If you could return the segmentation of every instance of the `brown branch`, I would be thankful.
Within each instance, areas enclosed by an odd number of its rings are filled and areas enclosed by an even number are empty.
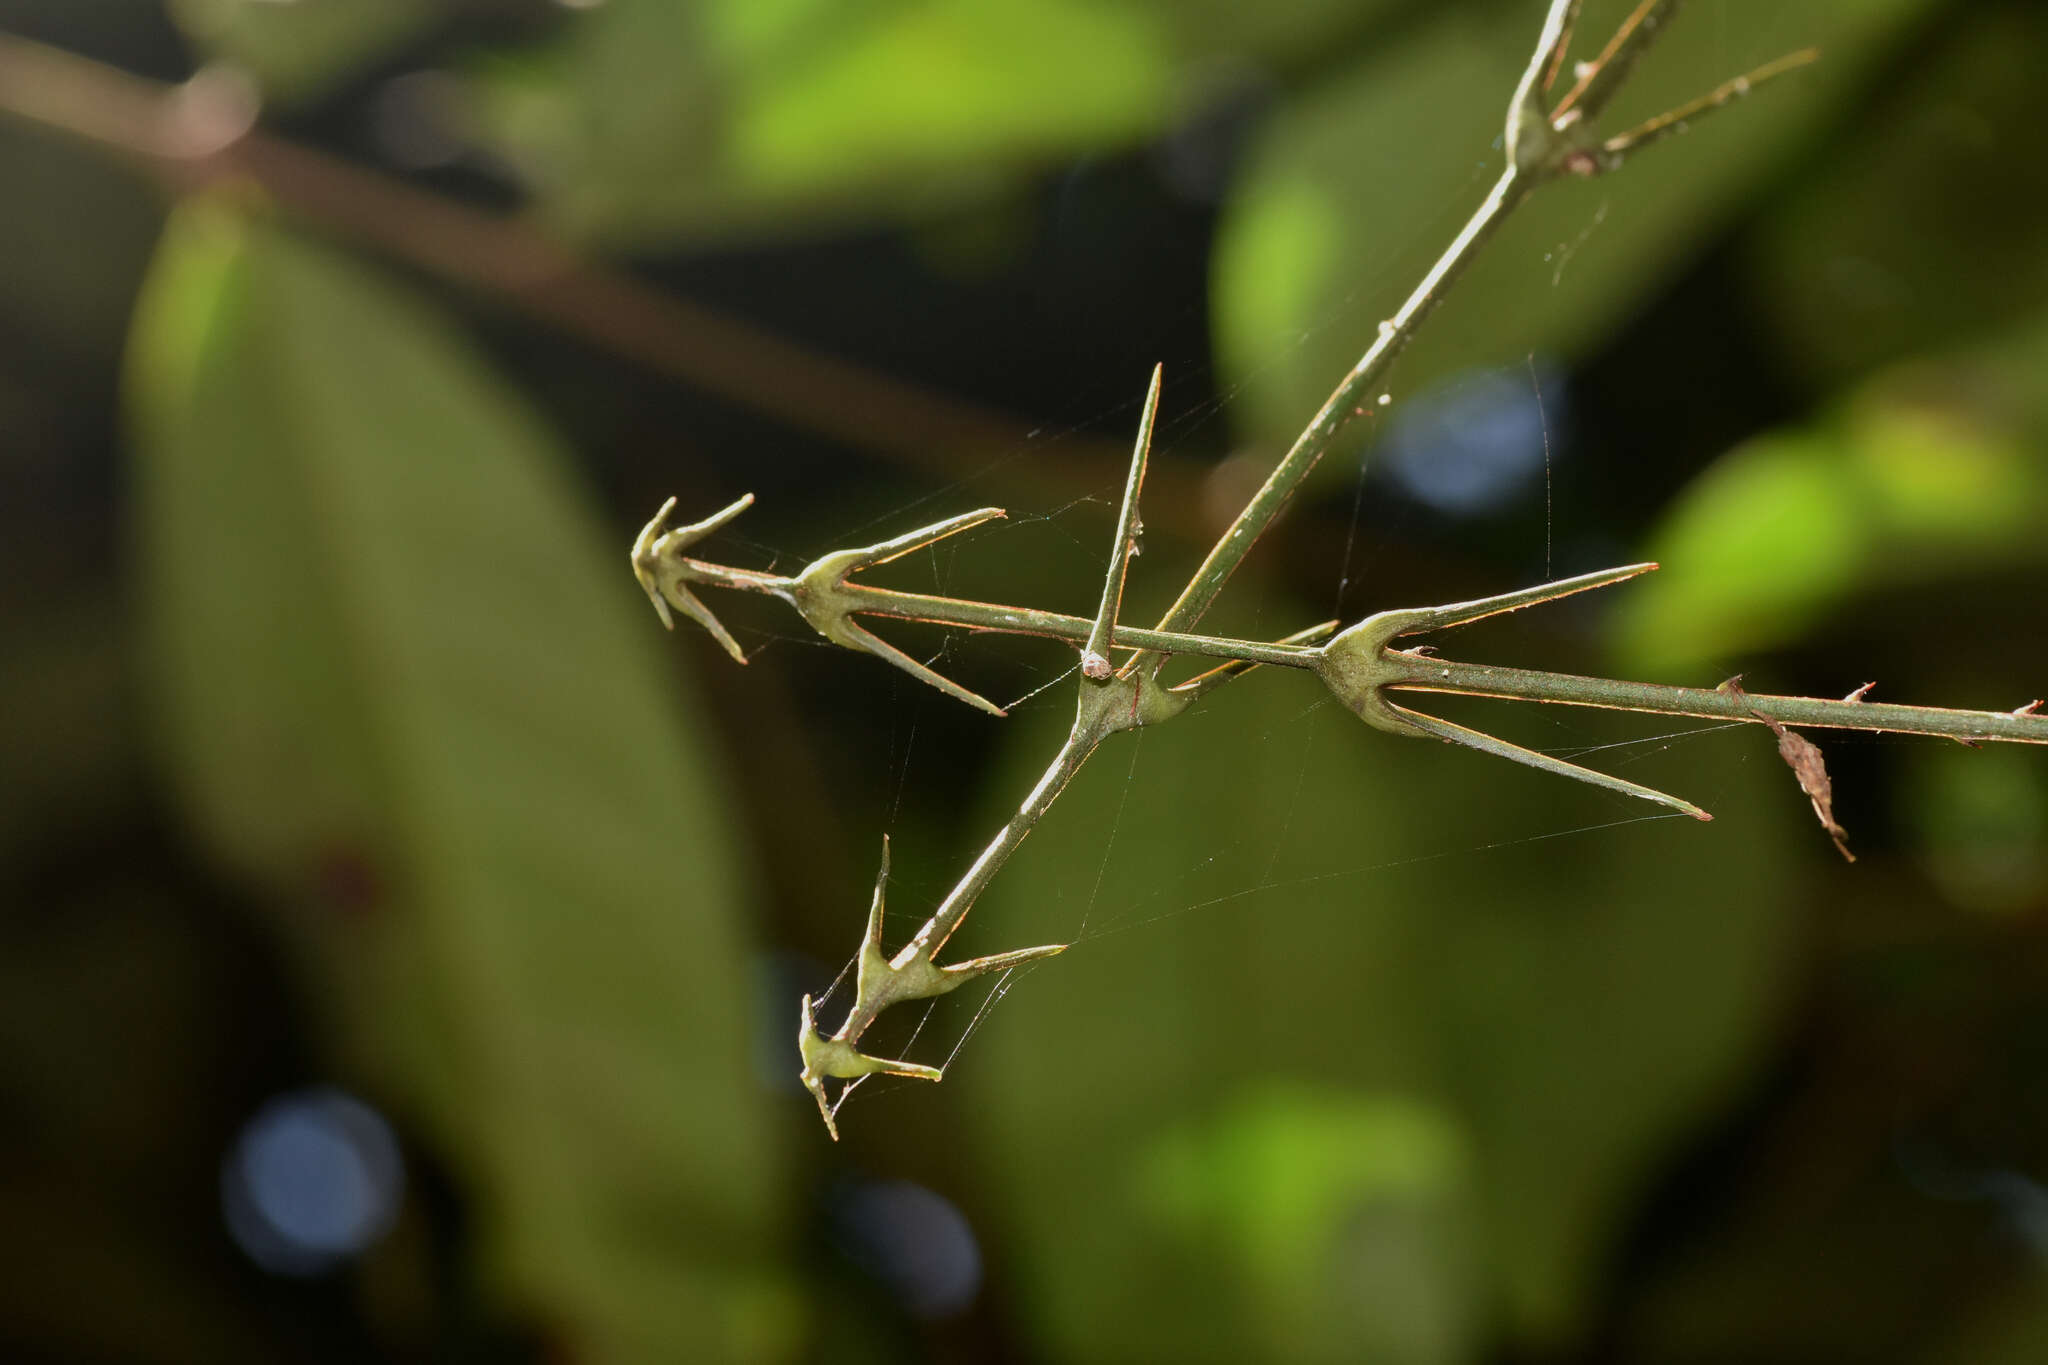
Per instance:
[[[254,182],[286,213],[332,235],[460,285],[639,367],[673,378],[805,431],[950,480],[1023,450],[1028,430],[1016,420],[802,346],[726,314],[649,288],[626,272],[592,262],[527,223],[488,215],[255,127],[253,101],[202,76],[178,86],[156,82],[17,36],[0,34],[0,112],[115,150],[179,195],[224,183]],[[1118,442],[1086,438],[1063,441],[1057,452],[1037,448],[1017,472],[989,471],[999,481],[1085,494],[1102,488],[1102,469],[1120,467],[1126,453]],[[1197,476],[1168,466],[1154,471],[1149,509],[1157,525],[1198,540],[1208,534]]]

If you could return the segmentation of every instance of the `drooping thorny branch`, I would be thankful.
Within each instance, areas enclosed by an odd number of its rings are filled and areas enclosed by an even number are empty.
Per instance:
[[[803,998],[799,1038],[803,1080],[835,1138],[837,1102],[826,1092],[829,1079],[850,1087],[872,1073],[940,1080],[940,1069],[860,1052],[861,1035],[892,1004],[944,994],[967,981],[1062,952],[1065,945],[1035,947],[942,966],[935,960],[987,885],[1102,741],[1115,733],[1172,719],[1213,688],[1263,663],[1310,670],[1349,708],[1380,730],[1455,743],[1650,801],[1705,821],[1709,814],[1683,799],[1533,751],[1411,709],[1390,693],[1443,692],[1759,723],[1914,733],[1962,740],[2048,743],[2048,719],[2032,703],[2007,713],[1865,703],[1860,692],[1833,700],[1648,684],[1460,662],[1395,645],[1402,639],[1624,581],[1657,566],[1639,563],[1471,602],[1378,613],[1338,633],[1332,621],[1274,643],[1200,634],[1194,630],[1227,581],[1450,287],[1514,208],[1547,180],[1610,172],[1680,123],[1734,103],[1766,80],[1815,59],[1811,50],[1782,58],[1659,118],[1604,139],[1593,127],[1637,58],[1678,9],[1677,0],[1644,0],[1594,60],[1577,65],[1571,89],[1545,107],[1571,41],[1577,0],[1554,0],[1506,113],[1506,166],[1485,200],[1220,538],[1155,629],[1136,629],[1118,618],[1162,377],[1156,369],[1145,402],[1099,610],[1093,621],[1048,611],[891,590],[853,581],[854,574],[1003,515],[995,507],[969,512],[875,545],[830,553],[791,577],[718,565],[685,553],[751,505],[751,494],[700,523],[669,529],[673,499],[648,523],[632,549],[633,570],[665,623],[679,610],[704,627],[741,663],[745,655],[692,589],[710,585],[783,598],[829,641],[879,656],[950,696],[1001,717],[1003,710],[873,635],[856,617],[889,617],[1065,640],[1080,651],[1078,702],[1071,730],[1038,783],[913,938],[891,957],[881,945],[888,844],[857,961],[855,1003],[829,1037],[816,1030],[812,998]],[[1218,667],[1170,687],[1159,675],[1175,654],[1220,659]]]

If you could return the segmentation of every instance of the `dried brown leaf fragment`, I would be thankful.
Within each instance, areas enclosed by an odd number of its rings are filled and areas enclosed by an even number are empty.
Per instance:
[[[1847,832],[1835,819],[1832,808],[1832,784],[1819,747],[1780,722],[1750,707],[1753,717],[1769,728],[1776,737],[1780,756],[1794,774],[1802,791],[1807,795],[1817,818],[1845,859],[1852,863],[1857,860],[1846,844]],[[1746,694],[1740,686],[1740,674],[1721,683],[1718,690],[1746,705]]]

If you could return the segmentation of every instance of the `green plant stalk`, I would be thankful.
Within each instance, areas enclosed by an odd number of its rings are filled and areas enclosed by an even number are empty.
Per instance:
[[[1386,657],[1399,664],[1405,675],[1382,685],[1403,690],[1430,691],[1711,719],[1947,737],[1966,742],[1991,741],[2048,744],[2048,715],[2023,707],[2013,711],[1978,711],[1846,700],[1754,694],[1607,679],[1390,652]]]
[[[1382,654],[1387,666],[1381,686],[1402,691],[1424,691],[1712,719],[1937,736],[1966,741],[2048,743],[2048,713],[1985,711],[1750,693],[1737,699],[1717,690],[1592,677],[1464,661],[1391,649]],[[848,611],[983,631],[1032,635],[1086,644],[1096,623],[1077,616],[1023,607],[905,592],[847,582]],[[1322,652],[1316,646],[1117,626],[1112,627],[1115,647],[1222,659],[1314,671]],[[786,596],[791,579],[688,559],[696,582]],[[1070,771],[1046,794],[1046,807],[1071,776]],[[1064,748],[1052,763],[1055,769],[1071,759]]]
[[[902,973],[918,962],[933,962],[962,923],[972,906],[1104,739],[1136,724],[1127,705],[1120,710],[1110,693],[1126,689],[1092,689],[1083,699],[1068,735],[1033,789],[909,942],[890,961],[891,968]],[[895,1001],[885,995],[872,997],[865,990],[834,1037],[834,1041],[854,1044],[882,1010]]]
[[[1068,640],[1085,647],[1096,624],[1078,616],[1037,609],[902,591],[845,580],[838,589],[843,609],[852,613],[926,622],[994,633],[1020,634]],[[1313,651],[1302,647],[1137,627],[1117,623],[1113,628],[1109,644],[1119,648],[1140,649],[1306,668]],[[796,579],[689,559],[679,561],[694,583],[764,593],[790,600]]]
[[[1199,622],[1253,546],[1283,510],[1299,486],[1353,418],[1363,414],[1377,384],[1452,283],[1462,275],[1480,250],[1533,188],[1532,180],[1511,160],[1483,202],[1390,321],[1382,324],[1377,340],[1346,375],[1254,495],[1212,547],[1183,592],[1159,620],[1160,631],[1186,631]],[[1142,661],[1154,669],[1165,662],[1163,652]]]
[[[1712,719],[1939,736],[1968,741],[2048,743],[2048,713],[1983,711],[1748,693],[1738,700],[1718,690],[1600,678],[1463,661],[1390,649],[1384,653],[1390,669],[1381,686],[1406,691],[1428,691]],[[1082,617],[1031,608],[905,592],[850,582],[843,585],[850,611],[982,631],[1033,635],[1086,645],[1096,624]],[[1115,647],[1313,670],[1322,652],[1313,646],[1131,627],[1118,623],[1111,634]],[[691,559],[685,561],[696,582],[786,597],[793,579]],[[1071,776],[1070,771],[1046,794],[1046,807]],[[1064,748],[1047,775],[1071,759]]]

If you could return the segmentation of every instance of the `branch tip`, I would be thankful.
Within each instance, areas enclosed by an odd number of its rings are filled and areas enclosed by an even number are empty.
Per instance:
[[[1605,140],[1600,147],[1603,169],[1611,169],[1632,153],[1665,137],[1687,131],[1691,122],[1739,101],[1761,86],[1786,74],[1817,62],[1821,55],[1819,49],[1811,47],[1787,54],[1724,82],[1708,93]]]

